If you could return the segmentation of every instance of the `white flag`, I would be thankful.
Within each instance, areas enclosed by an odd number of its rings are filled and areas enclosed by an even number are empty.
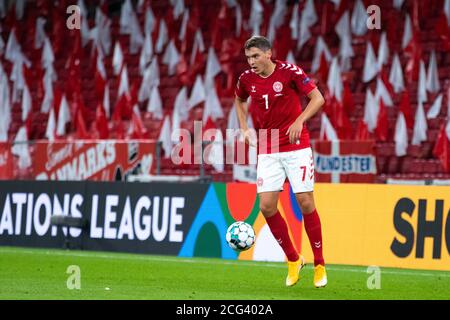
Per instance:
[[[368,15],[365,7],[361,0],[357,0],[354,7],[351,20],[352,30],[354,34],[358,36],[362,36],[366,34],[367,32],[367,23]]]
[[[40,17],[38,17],[36,21],[35,39],[34,44],[34,48],[37,49],[41,49],[44,44],[44,43],[46,36],[44,28],[46,21],[44,18]]]
[[[375,95],[376,100],[379,101],[381,97],[385,106],[388,107],[392,107],[394,104],[388,90],[387,89],[383,81],[379,76],[377,79],[377,85]]]
[[[299,37],[297,45],[297,49],[301,49],[303,46],[311,37],[310,27],[312,27],[318,20],[313,0],[307,0],[305,7],[302,12],[301,17],[299,28]]]
[[[48,37],[45,37],[44,42],[44,49],[43,49],[41,61],[43,68],[48,68],[52,66],[53,66],[54,59],[55,60],[52,46],[50,41]]]
[[[167,47],[163,57],[163,63],[167,65],[168,67],[168,74],[169,76],[173,76],[175,74],[176,68],[180,60],[180,56],[173,40],[172,39]]]
[[[163,118],[162,101],[160,95],[159,90],[157,86],[156,86],[152,88],[151,95],[147,105],[147,112],[151,113],[155,119],[157,119],[162,120]]]
[[[214,121],[219,118],[223,118],[224,116],[222,108],[218,97],[216,91],[215,87],[208,88],[206,100],[203,112],[203,121],[205,124],[209,117]]]
[[[294,6],[289,26],[291,30],[291,35],[292,39],[297,40],[299,37],[299,5],[297,2]]]
[[[168,41],[168,31],[167,26],[163,18],[162,20],[161,18],[159,30],[159,34],[157,40],[155,50],[156,53],[162,53],[163,49],[165,45]]]
[[[203,37],[200,29],[198,29],[195,34],[193,47],[192,50],[190,61],[191,65],[194,64],[195,57],[197,53],[197,51],[202,53],[203,52],[205,51],[205,47]]]
[[[186,35],[187,26],[189,19],[189,9],[185,9],[187,10],[184,12],[182,21],[179,33],[178,40],[182,41],[183,40],[185,39]]]
[[[140,74],[143,75],[149,63],[151,62],[153,54],[153,47],[151,33],[147,33],[145,37],[143,48],[142,48],[139,62],[139,66]]]
[[[55,135],[56,123],[54,109],[52,107],[48,118],[45,136],[51,142],[53,142],[55,139]]]
[[[144,33],[152,33],[154,29],[156,22],[156,20],[153,12],[151,8],[151,6],[147,6],[145,17],[145,28]]]
[[[426,71],[424,62],[421,59],[420,64],[420,68],[418,86],[418,102],[427,102],[426,79]]]
[[[341,18],[337,24],[335,30],[338,35],[340,39],[340,47],[339,54],[341,58],[342,65],[342,69],[345,71],[349,70],[351,66],[351,62],[350,58],[354,56],[354,53],[352,43],[352,36],[350,28],[350,21],[349,14],[350,13],[346,12]]]
[[[311,72],[314,73],[319,69],[320,65],[322,52],[324,53],[326,61],[329,62],[332,60],[332,56],[325,42],[322,37],[323,36],[319,36],[317,40],[316,47],[315,46],[314,56],[311,67]]]
[[[205,101],[206,100],[206,96],[205,89],[202,79],[199,75],[197,75],[196,80],[189,99],[189,109],[191,109],[200,103]]]
[[[398,54],[395,54],[393,60],[389,77],[389,81],[393,87],[396,94],[397,93],[402,92],[405,88],[404,82],[403,73],[400,61]]]
[[[8,133],[11,122],[11,111],[10,92],[10,88],[7,77],[3,70],[1,63],[0,64],[0,116],[1,114],[0,121],[0,142],[4,142],[8,141]]]
[[[214,85],[214,77],[221,72],[221,66],[216,55],[215,51],[213,47],[210,47],[208,51],[208,57],[205,74],[205,85],[206,89],[208,89],[212,86]]]
[[[331,95],[335,97],[340,102],[342,102],[343,85],[341,72],[337,58],[335,57],[332,62],[329,72],[328,76],[327,85]]]
[[[108,118],[110,117],[110,97],[109,86],[108,82],[105,86],[103,101],[103,105],[107,119]]]
[[[415,116],[415,121],[413,135],[412,141],[412,145],[420,145],[421,143],[422,142],[427,140],[427,130],[428,128],[424,110],[422,102],[419,101]]]
[[[376,59],[374,51],[372,45],[370,41],[368,41],[367,44],[366,54],[365,58],[363,76],[363,82],[366,83],[372,80],[378,73],[379,72],[377,59]]]
[[[450,27],[450,0],[445,0],[444,7],[444,11],[447,17],[448,24]]]
[[[12,154],[13,154],[19,157],[18,165],[20,169],[24,169],[30,167],[31,165],[31,158],[29,150],[28,141],[28,135],[27,131],[26,126],[22,126],[18,131],[15,138],[14,143],[11,150]]]
[[[116,97],[120,98],[123,94],[129,94],[129,81],[127,69],[127,66],[125,65],[122,70],[120,78],[120,82],[118,90],[118,96]]]
[[[325,113],[326,112],[322,112],[321,121],[321,123],[320,140],[336,141],[339,140],[339,139],[335,130]]]
[[[366,97],[365,101],[364,114],[363,120],[366,124],[369,132],[373,132],[377,126],[377,121],[379,110],[379,100],[375,98],[370,89],[369,87],[366,92]]]
[[[396,124],[395,131],[394,142],[395,140],[395,150],[396,156],[400,157],[405,155],[407,154],[408,140],[407,128],[405,118],[402,112],[399,112],[399,113]]]
[[[143,78],[141,84],[138,96],[138,102],[142,102],[148,99],[150,96],[151,91],[153,87],[158,86],[159,86],[160,82],[159,69],[157,60],[157,56],[154,56],[154,60],[153,58],[151,65],[145,70]]]
[[[224,161],[223,140],[223,136],[222,132],[219,128],[215,130],[214,139],[211,146],[206,147],[209,148],[209,152],[208,157],[205,162],[212,165],[214,169],[218,172],[223,172],[224,170]],[[211,130],[213,129],[208,129]]]
[[[179,19],[178,18],[185,10],[184,0],[174,0],[174,2],[173,7],[174,5],[173,14],[175,19]]]
[[[399,10],[400,10],[404,2],[404,0],[393,0],[393,7]]]
[[[187,89],[184,85],[177,95],[175,99],[174,106],[174,111],[176,111],[179,115],[181,121],[185,121],[188,119],[189,115],[189,105],[188,100]]]
[[[144,42],[144,37],[136,14],[133,10],[130,22],[130,27],[131,31],[130,36],[130,54],[134,54],[138,53],[139,49],[143,46]]]
[[[286,62],[290,64],[297,65],[293,52],[290,50],[287,55]]]
[[[158,138],[158,142],[162,142],[162,147],[164,151],[164,154],[165,158],[169,158],[171,156],[172,146],[172,141],[171,137],[172,131],[170,123],[170,119],[169,116],[166,116]]]
[[[66,124],[70,122],[71,121],[71,117],[69,107],[65,95],[63,95],[60,106],[59,111],[58,117],[56,134],[59,136],[62,136],[66,134]]]
[[[431,54],[428,70],[427,77],[427,81],[426,86],[427,90],[431,93],[436,93],[441,90],[440,89],[439,77],[437,64],[435,51],[433,50]]]
[[[120,72],[124,63],[124,59],[123,52],[121,48],[120,43],[117,41],[115,45],[112,64],[114,69],[114,75],[118,75]]]
[[[252,30],[252,35],[259,35],[260,33],[260,27],[262,23],[263,17],[264,8],[261,4],[259,0],[252,0],[251,11],[249,12],[251,12],[249,20],[249,26]]]
[[[410,43],[412,39],[412,29],[410,16],[408,13],[406,16],[404,27],[404,32],[402,42],[402,49],[405,49]]]
[[[125,0],[125,2],[122,7],[121,9],[120,24],[120,33],[123,34],[131,34],[132,30],[131,29],[131,21],[134,11],[130,0]]]
[[[443,94],[440,94],[435,100],[432,106],[428,111],[427,116],[428,119],[432,119],[436,118],[439,114],[441,109],[443,98]]]
[[[383,32],[381,36],[378,53],[378,69],[381,70],[384,65],[388,63],[389,58],[390,54],[389,46],[387,40],[386,32]]]
[[[32,101],[30,92],[28,87],[25,83],[25,86],[23,90],[22,99],[22,121],[26,121],[27,118],[29,113],[32,109]]]

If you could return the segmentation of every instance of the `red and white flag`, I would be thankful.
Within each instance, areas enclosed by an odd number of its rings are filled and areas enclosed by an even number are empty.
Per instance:
[[[340,68],[337,57],[333,58],[332,64],[330,68],[328,77],[327,84],[329,91],[332,97],[336,97],[336,99],[340,102],[342,102],[343,86],[342,77]]]
[[[445,172],[447,173],[450,172],[450,120],[448,120],[446,125],[442,125],[438,135],[436,143],[433,149],[433,155],[440,160]]]
[[[368,89],[367,87],[365,104],[364,111],[364,115],[363,119],[366,124],[369,131],[370,132],[374,132],[375,128],[376,128],[379,110],[379,101],[372,93],[369,87]]]
[[[129,94],[129,84],[127,67],[126,64],[123,68],[121,73],[119,86],[118,91],[118,98],[125,94]]]
[[[377,85],[375,95],[375,97],[378,101],[380,98],[382,99],[385,106],[390,107],[394,106],[394,104],[391,97],[389,92],[380,76],[377,79]]]
[[[348,11],[346,11],[336,25],[335,29],[340,39],[340,44],[339,55],[341,58],[341,65],[343,70],[346,71],[350,69],[351,65],[351,58],[354,54],[352,43],[352,36],[350,24],[350,17]]]
[[[311,33],[310,28],[315,25],[318,20],[316,11],[313,0],[307,0],[304,8],[302,11],[299,27],[299,36],[297,44],[297,50],[301,49],[306,42],[311,38]]]
[[[0,64],[0,115],[1,113],[0,122],[0,142],[6,142],[8,139],[8,133],[11,122],[11,113],[10,92],[10,88],[7,77],[3,70],[1,63]]]

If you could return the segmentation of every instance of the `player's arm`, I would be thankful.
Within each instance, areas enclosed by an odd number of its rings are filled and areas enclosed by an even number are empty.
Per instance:
[[[323,105],[325,101],[323,96],[317,87],[310,92],[307,96],[310,100],[306,108],[296,120],[289,128],[285,134],[289,136],[290,143],[295,143],[296,140],[299,139],[302,131],[303,125],[306,121],[310,119],[320,110]]]
[[[248,104],[247,100],[243,100],[243,99],[236,95],[235,100],[236,109],[240,127],[244,136],[245,140],[246,143],[252,146],[256,145],[255,144],[251,135],[251,129],[250,131],[247,124],[248,110]]]

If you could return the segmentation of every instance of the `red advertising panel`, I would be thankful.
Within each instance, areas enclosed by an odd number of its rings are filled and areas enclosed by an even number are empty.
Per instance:
[[[315,178],[316,182],[327,182],[340,183],[344,182],[355,183],[373,183],[376,175],[376,158],[374,148],[375,146],[374,141],[317,141],[314,145],[315,173]]]
[[[152,141],[127,141],[105,140],[101,141],[46,142],[38,142],[34,153],[33,162],[33,166],[34,178],[40,180],[81,180],[104,181],[115,181],[124,180],[124,177],[130,174],[149,174],[153,172],[155,159],[155,152],[156,144]]]

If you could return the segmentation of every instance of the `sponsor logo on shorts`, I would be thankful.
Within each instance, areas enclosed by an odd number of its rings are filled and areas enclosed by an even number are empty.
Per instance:
[[[263,185],[263,178],[258,178],[257,181],[257,185],[258,187],[262,187]]]

